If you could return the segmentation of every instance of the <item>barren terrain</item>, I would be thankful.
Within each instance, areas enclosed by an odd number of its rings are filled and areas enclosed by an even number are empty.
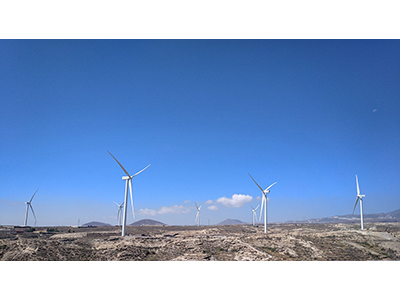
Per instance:
[[[250,225],[197,226],[127,226],[127,236],[121,238],[121,227],[111,226],[86,228],[66,227],[15,228],[11,226],[0,226],[0,261],[42,261],[78,261],[82,260],[109,261],[115,260],[174,261],[194,260],[199,261],[211,260],[228,261],[297,261],[333,261],[400,260],[400,223],[366,223],[364,232],[359,230],[359,224],[269,224],[267,236],[263,233],[263,226],[254,227]]]

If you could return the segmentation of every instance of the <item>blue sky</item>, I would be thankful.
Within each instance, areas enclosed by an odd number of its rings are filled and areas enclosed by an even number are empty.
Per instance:
[[[131,174],[151,164],[149,168],[133,179],[136,219],[151,218],[168,224],[195,225],[195,202],[202,204],[201,224],[215,224],[229,217],[251,223],[252,213],[250,206],[259,204],[261,193],[248,175],[249,172],[262,187],[278,182],[271,190],[268,217],[271,223],[352,213],[356,194],[355,173],[359,177],[361,192],[365,194],[364,213],[388,212],[400,208],[399,180],[400,176],[400,89],[400,40],[0,40],[0,183],[0,224],[23,225],[26,201],[40,188],[32,203],[38,220],[37,225],[74,225],[95,220],[115,224],[118,208],[113,202],[123,202],[124,190],[123,172],[107,151],[111,152]],[[134,222],[130,213],[128,223]],[[28,222],[33,225],[31,214]]]

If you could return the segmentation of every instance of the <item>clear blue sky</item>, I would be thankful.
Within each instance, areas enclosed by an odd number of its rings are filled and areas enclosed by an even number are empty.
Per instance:
[[[364,213],[388,212],[400,208],[399,180],[400,176],[400,40],[0,40],[0,224],[23,224],[26,202],[40,188],[32,203],[38,220],[37,225],[74,225],[95,220],[116,225],[117,208],[113,201],[122,202],[124,195],[123,172],[107,151],[111,152],[131,174],[151,164],[149,168],[133,179],[136,219],[151,218],[169,224],[194,224],[196,211],[193,200],[202,205],[201,224],[215,224],[228,218],[251,222],[252,214],[250,206],[259,204],[261,193],[248,174],[252,175],[262,187],[279,182],[271,189],[268,216],[271,223],[352,213],[356,195],[355,173],[359,177],[361,192],[367,195],[364,199]],[[29,224],[33,226],[33,217],[29,215]],[[134,222],[130,213],[128,223]]]

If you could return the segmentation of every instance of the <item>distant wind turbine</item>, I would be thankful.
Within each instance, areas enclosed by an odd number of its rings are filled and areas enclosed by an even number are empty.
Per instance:
[[[363,217],[362,202],[362,198],[366,196],[365,195],[361,195],[359,186],[357,174],[356,176],[357,194],[356,201],[353,209],[353,213],[351,214],[354,214],[354,211],[356,207],[358,200],[360,201],[360,208],[361,226],[361,230],[363,230]]]
[[[268,199],[267,194],[270,193],[270,188],[278,182],[273,183],[264,190],[260,187],[260,186],[253,178],[249,173],[249,175],[262,192],[262,200],[260,214],[260,221],[262,215],[264,202],[265,202],[264,213],[264,232],[267,233],[267,201]]]
[[[27,226],[28,214],[28,213],[30,207],[33,214],[35,221],[35,227],[36,225],[36,217],[32,206],[31,203],[34,197],[38,190],[38,188],[33,195],[29,202],[25,202],[26,206],[26,212],[25,217],[24,226]]]
[[[195,222],[198,222],[198,226],[200,226],[200,212],[202,205],[200,207],[195,203],[197,202],[194,202],[196,206],[197,210]]]
[[[114,202],[118,207],[118,211],[117,218],[118,226],[122,225],[121,224],[122,210],[123,204],[124,206],[124,202],[121,204],[119,204],[114,201]]]
[[[256,206],[258,207],[254,208],[250,205],[251,209],[252,207],[253,215],[253,226],[255,226],[257,220],[256,211],[258,209],[259,205]]]
[[[135,218],[133,202],[132,187],[132,178],[136,176],[140,173],[142,172],[150,166],[150,164],[144,168],[140,171],[131,176],[115,157],[108,151],[107,151],[115,160],[119,165],[127,176],[123,176],[121,179],[126,181],[125,190],[125,194],[124,201],[123,205],[124,205],[122,229],[122,236],[125,236],[125,232],[127,215],[127,211],[128,191],[128,186],[130,192],[132,208],[133,218]]]

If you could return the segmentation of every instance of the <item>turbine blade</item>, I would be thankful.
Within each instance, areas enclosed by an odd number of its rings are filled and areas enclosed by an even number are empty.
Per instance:
[[[249,205],[252,209],[254,212],[254,208],[250,205]]]
[[[200,210],[202,206],[202,205],[197,209]]]
[[[260,205],[256,205],[258,206],[254,209],[257,210],[259,206]]]
[[[255,183],[263,193],[264,195],[264,191],[260,186],[248,172],[249,175]]]
[[[357,197],[356,200],[353,210],[352,214],[354,214],[355,209],[359,199],[359,197]]]
[[[358,178],[356,174],[356,178],[357,190],[357,196],[360,195],[360,191],[359,187]]]
[[[262,216],[263,210],[263,208],[265,196],[263,192],[263,195],[261,205],[260,215],[259,219],[260,221]]]
[[[29,205],[31,203],[34,197],[38,190],[38,188],[33,195],[29,202]]]
[[[272,187],[272,186],[276,184],[277,182],[274,183],[270,185],[270,186],[265,189],[268,190]]]
[[[198,207],[196,202],[194,202],[197,210],[198,210]]]
[[[131,198],[132,210],[133,215],[133,219],[135,219],[134,207],[133,200],[132,187],[132,183],[130,178],[129,182],[130,194]]]
[[[125,170],[125,169],[115,157],[108,151],[107,151],[115,160],[119,165],[125,173],[126,175],[130,177],[129,173]]]
[[[121,206],[119,204],[114,201],[114,202],[117,206]]]
[[[135,177],[137,175],[142,172],[150,166],[152,164],[150,164],[144,168],[140,171],[131,176],[131,178]]]
[[[36,217],[32,206],[30,203],[29,206],[31,209],[35,220],[36,222]]]
[[[199,211],[197,211],[196,215],[195,222],[197,222],[199,215]]]

